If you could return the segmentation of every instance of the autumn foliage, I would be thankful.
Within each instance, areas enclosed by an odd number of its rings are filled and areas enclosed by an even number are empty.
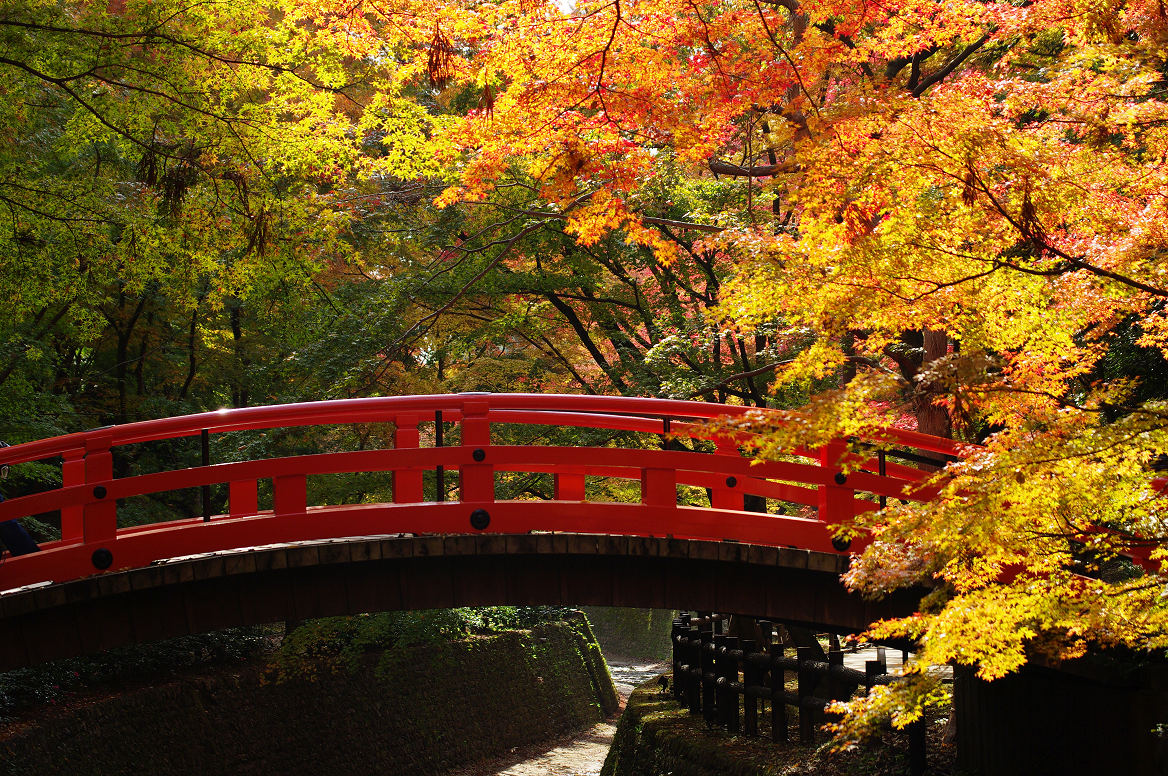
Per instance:
[[[0,192],[16,225],[0,260],[20,323],[8,341],[28,344],[64,301],[75,338],[127,319],[101,295],[164,288],[189,317],[191,376],[198,309],[220,314],[295,285],[328,295],[377,287],[382,292],[329,321],[355,321],[384,304],[394,336],[371,341],[336,376],[347,391],[425,386],[417,370],[482,346],[500,342],[495,361],[534,351],[556,373],[539,384],[768,403],[753,377],[774,375],[770,394],[808,399],[807,414],[769,433],[771,444],[810,443],[903,423],[969,441],[968,456],[935,474],[942,498],[865,514],[848,530],[872,537],[846,581],[868,595],[921,583],[932,591],[914,618],[874,626],[877,636],[908,636],[920,643],[918,680],[853,705],[855,729],[884,712],[906,721],[939,697],[927,666],[968,662],[992,680],[1034,659],[1056,662],[1105,646],[1152,653],[1168,647],[1168,613],[1158,570],[1168,536],[1153,471],[1168,450],[1168,308],[1168,12],[1159,0],[984,1],[626,0],[459,2],[297,0],[188,7],[132,0],[115,9],[78,1],[62,30],[49,3],[2,8],[0,32],[12,39],[0,66],[20,77],[23,91],[0,90],[6,129],[24,139],[2,152]],[[312,351],[308,332],[291,333],[273,351],[288,364]],[[221,323],[219,353],[253,342]],[[82,235],[76,255],[47,249]],[[431,234],[457,218],[458,238]],[[79,180],[68,200],[53,181]]]

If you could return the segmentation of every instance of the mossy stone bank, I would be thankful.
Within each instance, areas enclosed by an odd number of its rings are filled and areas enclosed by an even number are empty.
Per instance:
[[[585,620],[544,625],[532,629],[400,647],[384,653],[370,653],[356,668],[278,682],[265,681],[261,666],[184,678],[38,714],[34,723],[12,727],[0,745],[0,774],[148,774],[163,776],[194,773],[215,775],[347,773],[383,776],[388,773],[432,774],[540,739],[586,727],[614,712],[617,701],[611,678]]]

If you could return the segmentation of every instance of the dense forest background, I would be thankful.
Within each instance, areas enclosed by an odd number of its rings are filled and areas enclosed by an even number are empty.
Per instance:
[[[0,438],[13,443],[114,423],[274,402],[455,391],[554,391],[659,396],[795,410],[755,426],[763,455],[893,424],[985,444],[936,476],[943,498],[860,516],[851,531],[875,537],[847,581],[870,595],[921,582],[934,590],[917,618],[883,626],[883,633],[921,640],[921,663],[974,663],[988,679],[1014,670],[1036,652],[1062,660],[1097,646],[1168,647],[1168,617],[1155,571],[1166,531],[1153,470],[1168,450],[1168,310],[1168,14],[1159,0],[857,3],[832,0],[623,0],[458,2],[287,0],[180,3],[169,0],[0,0]],[[388,428],[357,427],[216,439],[215,460],[388,444]],[[866,706],[876,715],[936,700],[925,672]],[[117,475],[150,468],[157,459],[196,461],[196,448],[133,448],[116,460]],[[11,497],[55,484],[59,469],[50,463],[16,466],[4,488]],[[127,523],[192,512],[195,501],[125,508]],[[379,500],[385,486],[357,478],[337,486],[349,499]],[[541,482],[514,481],[511,493],[545,498]],[[1115,576],[1106,571],[1135,551],[1145,563]],[[52,524],[29,524],[44,539]]]

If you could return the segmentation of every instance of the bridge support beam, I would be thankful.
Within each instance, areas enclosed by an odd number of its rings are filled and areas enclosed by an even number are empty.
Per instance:
[[[227,627],[375,611],[493,605],[582,605],[714,610],[824,626],[837,630],[859,630],[875,619],[912,613],[920,595],[903,594],[875,603],[847,593],[838,580],[848,560],[838,555],[727,542],[578,534],[488,534],[370,537],[297,544],[201,556],[0,596],[0,670],[137,643]]]

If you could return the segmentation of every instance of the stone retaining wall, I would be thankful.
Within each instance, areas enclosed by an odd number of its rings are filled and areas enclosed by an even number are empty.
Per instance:
[[[277,684],[264,682],[260,668],[180,679],[41,714],[34,724],[12,730],[0,744],[0,773],[95,775],[130,774],[247,776],[251,774],[431,774],[526,743],[591,725],[616,710],[616,697],[609,674],[584,620],[573,623],[541,626],[529,632],[514,632],[395,649],[382,655],[371,654],[354,672],[326,673],[313,681],[298,679]]]

